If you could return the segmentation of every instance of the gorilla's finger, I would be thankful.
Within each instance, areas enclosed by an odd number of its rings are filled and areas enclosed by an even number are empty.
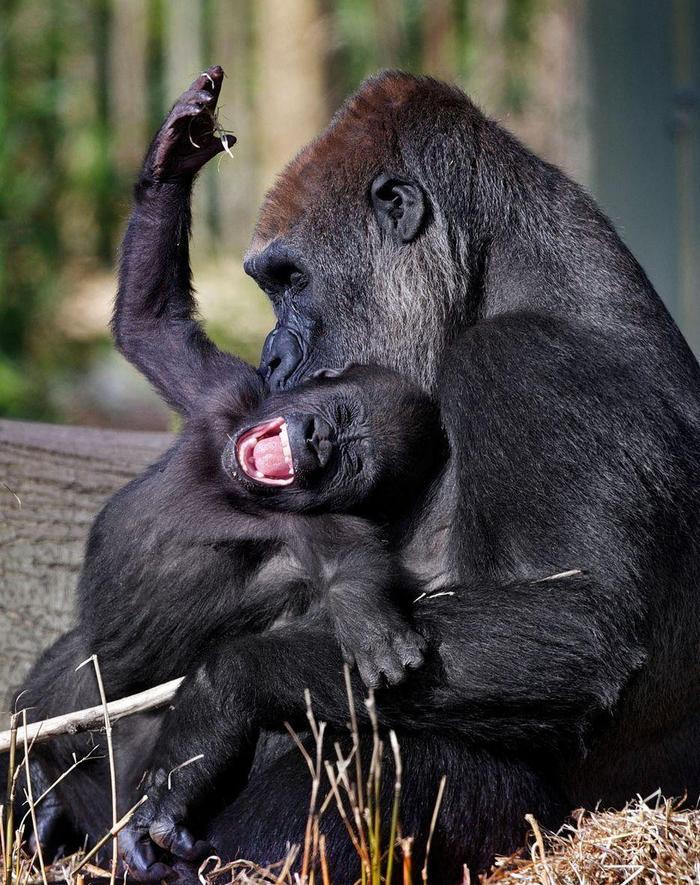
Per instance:
[[[369,689],[376,689],[381,687],[382,679],[381,674],[377,666],[372,660],[364,658],[358,658],[357,663],[358,670],[363,683]]]
[[[149,832],[151,837],[155,843],[168,851],[174,856],[190,862],[200,860],[213,853],[212,847],[204,841],[196,840],[189,830],[185,826],[177,824],[170,820],[156,821],[151,825]]]
[[[403,666],[415,669],[421,666],[424,660],[424,652],[427,646],[425,638],[420,634],[411,630],[398,633],[392,638],[392,645]]]
[[[392,652],[386,652],[380,660],[379,667],[389,685],[398,685],[405,677],[405,670],[397,656]]]
[[[215,103],[218,99],[225,74],[222,67],[218,65],[214,65],[203,72],[192,83],[188,91],[205,91],[214,97]]]
[[[224,150],[229,150],[235,145],[237,141],[237,137],[232,133],[226,131],[222,131],[216,136],[221,140],[222,146]]]

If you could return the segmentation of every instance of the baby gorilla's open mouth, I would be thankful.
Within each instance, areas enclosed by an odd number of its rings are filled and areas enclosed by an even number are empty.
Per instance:
[[[295,474],[286,421],[280,416],[250,429],[240,436],[236,445],[236,454],[239,465],[246,475],[258,482],[268,485],[285,486],[293,483]]]

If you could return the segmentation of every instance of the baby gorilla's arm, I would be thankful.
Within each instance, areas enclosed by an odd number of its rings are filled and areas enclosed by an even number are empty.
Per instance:
[[[214,114],[224,75],[223,70],[216,66],[204,72],[176,102],[151,144],[136,186],[134,206],[123,244],[117,296],[112,326],[117,347],[148,379],[169,404],[186,416],[197,408],[203,391],[218,382],[234,386],[242,382],[255,382],[253,368],[236,358],[219,350],[207,337],[195,317],[196,306],[191,287],[189,253],[191,192],[195,175],[208,160],[225,148],[215,131],[217,126]],[[227,136],[229,145],[236,140]]]
[[[397,564],[390,552],[379,528],[366,520],[347,516],[329,516],[324,534],[328,541],[319,543],[323,566],[323,589],[336,635],[347,663],[356,666],[363,681],[368,688],[378,688],[385,684],[396,685],[405,678],[407,669],[414,669],[422,665],[425,640],[410,627],[406,612],[412,600],[399,598]]]

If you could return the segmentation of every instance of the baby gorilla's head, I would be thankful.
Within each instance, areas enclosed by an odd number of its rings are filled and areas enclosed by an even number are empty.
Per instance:
[[[246,495],[261,498],[284,509],[297,510],[323,509],[337,512],[351,510],[376,498],[383,510],[391,503],[387,495],[397,501],[418,492],[446,457],[446,447],[437,406],[425,393],[392,371],[378,367],[354,365],[340,372],[322,371],[298,388],[270,395],[251,416],[234,431],[221,459],[226,473]]]

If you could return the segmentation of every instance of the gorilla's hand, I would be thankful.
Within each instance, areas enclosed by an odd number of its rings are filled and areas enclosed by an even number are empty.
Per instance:
[[[230,133],[218,133],[215,111],[225,71],[219,66],[212,66],[198,77],[174,104],[163,125],[153,140],[144,165],[143,176],[148,179],[164,181],[190,177],[200,170],[209,159],[234,144],[237,139]]]
[[[344,609],[335,613],[335,631],[342,648],[344,660],[351,666],[356,666],[366,687],[376,689],[386,685],[396,685],[403,681],[409,669],[421,667],[426,643],[423,637],[408,627],[398,613],[385,609],[369,617]]]
[[[206,841],[196,839],[184,825],[185,810],[167,789],[164,772],[160,771],[152,779],[147,789],[148,799],[136,812],[119,836],[119,847],[122,863],[127,870],[129,877],[141,881],[157,881],[174,876],[171,865],[175,858],[197,865],[214,851]]]

